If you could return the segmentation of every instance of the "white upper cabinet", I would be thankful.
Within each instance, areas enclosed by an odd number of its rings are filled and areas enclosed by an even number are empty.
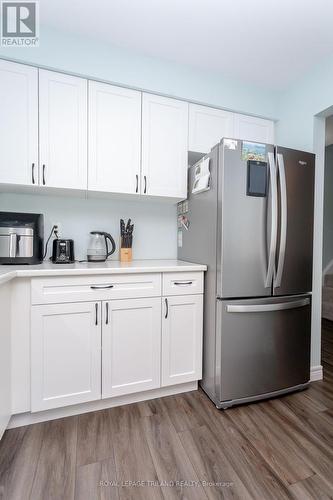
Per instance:
[[[230,112],[210,107],[115,86],[60,73],[34,68],[26,65],[0,60],[0,98],[1,102],[0,119],[0,183],[33,186],[125,194],[137,194],[167,198],[173,201],[186,198],[188,151],[206,153],[224,137],[274,144],[274,121]]]
[[[274,123],[273,121],[240,114],[235,114],[235,129],[234,138],[263,143],[274,144]]]
[[[88,189],[97,191],[121,193],[139,193],[140,185],[141,137],[141,92],[136,91],[97,82],[89,81],[89,130]]]
[[[0,149],[1,153],[0,164],[0,183],[6,183],[32,185],[38,183],[38,69],[28,66],[0,60]]]
[[[143,93],[142,123],[142,176],[141,193],[144,194],[165,197],[185,198],[187,193],[187,163],[188,141],[188,103],[174,99]]]
[[[226,111],[205,106],[190,104],[189,109],[189,151],[206,153],[210,151],[212,147],[220,141],[224,137],[234,137],[234,114]]]
[[[39,98],[40,162],[40,184],[49,187],[87,189],[87,80],[51,71],[39,70]]]

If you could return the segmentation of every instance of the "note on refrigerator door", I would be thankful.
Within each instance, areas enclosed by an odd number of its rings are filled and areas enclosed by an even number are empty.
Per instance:
[[[249,142],[243,141],[242,146],[242,160],[246,161],[250,160],[261,161],[265,162],[266,160],[266,145],[252,142]]]
[[[195,175],[192,188],[192,194],[197,194],[210,189],[210,173],[209,166],[210,158],[208,157],[198,163],[195,167]]]

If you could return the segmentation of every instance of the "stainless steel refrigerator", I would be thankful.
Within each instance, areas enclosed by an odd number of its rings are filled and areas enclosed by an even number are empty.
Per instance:
[[[226,408],[233,405],[279,395],[307,387],[310,375],[311,301],[312,277],[314,190],[315,155],[267,144],[260,144],[231,139],[222,139],[203,160],[189,168],[189,198],[178,205],[178,257],[183,260],[207,264],[208,270],[205,277],[204,350],[202,387],[218,408]]]

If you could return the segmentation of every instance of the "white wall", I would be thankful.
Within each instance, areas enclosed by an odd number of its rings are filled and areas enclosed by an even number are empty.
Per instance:
[[[8,424],[11,413],[11,368],[10,364],[11,356],[11,325],[10,321],[11,315],[11,283],[7,283],[0,286],[0,315],[1,319],[0,340],[0,440]]]
[[[62,237],[74,238],[75,242],[76,259],[86,259],[86,252],[89,239],[89,232],[93,230],[100,230],[108,232],[114,237],[117,246],[117,250],[112,259],[118,260],[119,234],[119,222],[120,218],[126,219],[131,218],[135,225],[134,233],[133,254],[133,259],[172,259],[177,257],[177,244],[176,240],[177,224],[176,206],[160,202],[143,200],[137,202],[106,199],[82,199],[78,198],[20,194],[0,194],[0,211],[43,213],[45,217],[45,238],[49,233],[53,223],[62,223]]]

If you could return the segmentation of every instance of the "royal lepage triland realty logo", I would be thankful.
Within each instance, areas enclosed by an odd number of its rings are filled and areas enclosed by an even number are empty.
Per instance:
[[[3,1],[1,4],[1,45],[8,47],[35,47],[39,45],[39,3],[36,1],[23,1],[19,2],[15,1]]]

